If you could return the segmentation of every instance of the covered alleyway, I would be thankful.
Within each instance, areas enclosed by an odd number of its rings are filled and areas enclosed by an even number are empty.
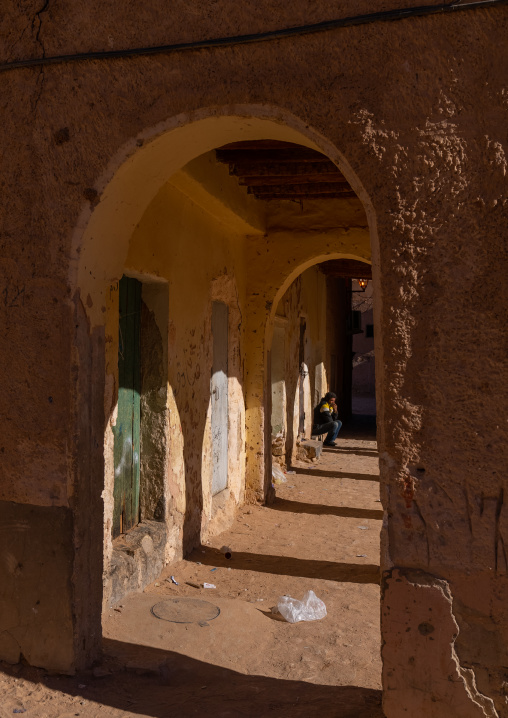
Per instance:
[[[455,2],[296,3],[164,2],[126,3],[101,3],[7,3],[3,16],[0,251],[0,324],[2,328],[0,486],[0,658],[6,662],[1,718],[18,708],[30,716],[210,716],[217,704],[228,714],[276,714],[376,716],[364,699],[382,688],[386,718],[508,718],[508,424],[501,408],[508,404],[507,322],[507,167],[506,0]],[[336,391],[341,409],[355,386],[365,395],[375,372],[382,506],[381,631],[377,631],[379,585],[357,580],[378,570],[365,542],[379,519],[302,511],[305,505],[380,511],[346,498],[347,468],[338,463],[332,476],[296,476],[271,508],[270,448],[282,412],[271,413],[270,363],[279,372],[284,326],[292,380],[286,399],[286,452],[308,432],[309,408],[328,390]],[[304,312],[303,301],[314,283],[322,310],[325,284],[316,266],[345,259],[372,265],[373,315],[351,306],[376,348],[352,346],[359,381],[340,387],[341,352],[328,341],[324,312]],[[131,613],[139,624],[122,632],[134,590],[149,608],[167,594],[204,591],[159,580],[164,565],[180,578],[210,576],[217,587],[205,593],[225,609],[215,622],[166,645],[164,620],[153,637],[145,604]],[[320,624],[289,626],[262,614],[282,591],[301,595],[314,583],[330,609]],[[137,676],[138,662],[111,664],[115,675],[93,679],[87,673],[102,657],[104,615],[110,652],[143,642],[157,673]],[[218,548],[238,532],[232,565],[218,565]],[[383,679],[365,679],[382,643]],[[222,664],[217,659],[219,626],[226,625]],[[42,680],[40,669],[79,677]],[[355,478],[362,495],[374,481]],[[283,298],[299,300],[281,313]],[[316,334],[324,353],[312,352]],[[238,612],[227,621],[226,603]],[[356,616],[362,632],[350,632]],[[332,501],[327,485],[338,486]]]
[[[244,507],[232,529],[215,537],[184,560],[170,567],[141,594],[132,594],[109,612],[105,619],[104,662],[94,673],[71,678],[45,676],[41,670],[5,666],[1,679],[5,716],[17,708],[36,716],[131,717],[196,716],[315,715],[362,718],[382,716],[379,611],[379,539],[381,516],[375,435],[364,416],[353,431],[344,431],[337,449],[326,449],[318,463],[294,465],[286,483],[277,487],[277,496],[273,505]],[[158,601],[176,597],[202,598],[220,607],[220,615],[203,626],[196,623],[179,624],[157,619],[150,610]],[[269,612],[283,593],[299,598],[311,588],[327,605],[328,617],[318,622],[290,625]],[[195,588],[187,583],[213,582],[217,589]],[[230,561],[219,552],[224,543],[234,552]],[[170,574],[174,575],[179,585],[172,584]]]

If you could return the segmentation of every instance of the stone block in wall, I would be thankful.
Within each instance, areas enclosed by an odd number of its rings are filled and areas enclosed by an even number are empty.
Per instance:
[[[299,460],[309,462],[318,459],[321,455],[323,446],[321,441],[305,439],[297,442],[296,457]]]
[[[272,438],[272,451],[273,463],[283,466],[285,466],[285,438],[282,434],[278,434],[278,435]]]
[[[111,597],[111,605],[116,603],[129,593],[143,590],[150,583],[158,578],[164,566],[165,548],[167,531],[165,523],[153,521],[143,521],[124,535],[115,540],[110,568],[110,577],[112,590]]]

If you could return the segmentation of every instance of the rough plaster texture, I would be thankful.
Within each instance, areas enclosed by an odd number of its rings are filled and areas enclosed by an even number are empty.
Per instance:
[[[385,581],[385,600],[382,611],[383,629],[390,639],[383,648],[385,697],[383,706],[387,715],[412,714],[433,718],[442,715],[442,706],[447,705],[450,718],[498,717],[493,701],[480,693],[477,688],[474,671],[461,665],[456,649],[459,627],[453,615],[453,600],[448,583],[424,572],[394,570]]]
[[[71,581],[73,558],[70,511],[62,507],[40,507],[1,501],[2,521],[1,559],[3,575],[0,585],[0,659],[16,664],[23,656],[30,664],[70,673],[75,666],[74,651],[73,621],[71,616],[72,594],[72,585]]]
[[[99,626],[94,587],[89,610],[75,611],[79,596],[102,575],[96,523],[108,501],[108,465],[99,471],[105,418],[94,395],[115,396],[109,372],[104,390],[104,317],[108,287],[122,275],[132,233],[150,202],[172,174],[193,158],[231,140],[269,137],[298,141],[326,152],[347,176],[365,206],[371,233],[374,276],[378,407],[382,496],[385,513],[383,566],[422,570],[448,584],[459,635],[455,650],[463,668],[473,671],[478,691],[493,701],[500,716],[508,715],[504,693],[505,639],[480,649],[479,636],[505,635],[507,595],[505,473],[508,425],[499,408],[507,405],[506,322],[508,299],[505,283],[492,293],[491,278],[507,276],[506,117],[506,9],[501,7],[347,29],[275,42],[166,56],[62,65],[9,72],[2,76],[2,212],[0,232],[1,319],[3,332],[1,473],[2,525],[8,520],[7,502],[30,506],[70,508],[72,529],[60,535],[74,538],[75,565],[67,604],[54,604],[59,626],[72,615],[76,660],[91,660],[81,650],[82,639]],[[198,2],[166,4],[153,0],[143,4],[89,2],[78,11],[67,2],[48,3],[42,12],[34,3],[7,3],[1,19],[2,57],[9,59],[88,50],[174,42],[295,25],[330,18],[330,4],[259,0],[254,6],[219,0],[210,13]],[[270,312],[297,272],[319,255],[363,257],[350,229],[315,243],[296,233],[278,255],[266,251],[276,235],[246,241],[247,295],[258,292],[246,316],[246,335],[256,335],[246,354],[247,497],[263,499],[265,352],[270,340]],[[383,629],[386,671],[413,655],[387,623]],[[415,694],[398,683],[387,701],[387,718],[415,712]],[[423,670],[414,676],[416,691],[427,692],[433,642],[419,642]],[[416,585],[408,614],[424,615],[433,604],[435,592]],[[347,2],[334,10],[336,16],[386,9],[384,2]],[[448,716],[453,708],[447,692],[440,692],[433,708],[435,716]],[[76,327],[89,338],[89,362],[76,348]],[[443,646],[453,638],[453,622],[443,609]],[[471,711],[477,710],[476,693],[463,693]],[[199,532],[200,516],[195,515],[191,533]],[[3,561],[0,586],[10,575]],[[57,648],[45,662],[56,663]],[[393,0],[392,7],[414,4]],[[183,346],[191,338],[178,333]]]
[[[109,568],[109,580],[110,584],[109,599],[110,605],[115,604],[129,593],[141,590],[158,578],[165,565],[166,535],[166,527],[163,522],[155,521],[143,521],[125,535],[120,537],[114,541],[111,562]]]
[[[271,425],[272,437],[276,437],[279,433],[285,436],[286,432],[287,395],[286,390],[286,346],[287,318],[277,315],[275,318],[271,350],[271,380],[272,402]]]
[[[153,580],[166,562],[167,542],[170,521],[166,521],[168,466],[167,355],[168,333],[168,284],[161,282],[146,282],[146,275],[142,290],[140,341],[141,377],[140,486],[140,519],[156,536],[155,549],[147,553],[138,544],[145,535],[136,530],[130,535],[113,542],[111,532],[113,509],[114,463],[114,440],[112,428],[116,420],[117,388],[105,393],[111,415],[105,434],[104,447],[105,488],[104,537],[104,573],[102,602],[104,611],[129,592],[142,589]],[[106,384],[110,387],[118,387],[117,361],[113,353],[118,351],[118,299],[117,284],[111,288],[110,294],[115,300],[108,303],[108,312],[106,344],[107,348],[106,364],[110,372],[106,376]]]
[[[140,516],[142,520],[163,521],[165,516],[165,488],[167,481],[167,471],[168,453],[167,449],[168,427],[167,394],[167,341],[168,319],[168,293],[166,284],[144,284],[141,311],[141,424],[140,447]],[[150,310],[146,303],[151,301],[159,307],[158,315],[162,315],[162,334],[157,322],[156,312]]]
[[[243,281],[242,241],[235,230],[217,219],[218,190],[207,204],[202,184],[210,183],[209,173],[201,171],[199,191],[189,182],[184,193],[176,180],[165,186],[149,205],[130,242],[125,272],[143,281],[143,296],[141,337],[142,385],[141,408],[141,471],[140,498],[141,518],[163,520],[165,529],[160,540],[166,563],[180,557],[209,536],[229,527],[244,493],[245,479],[245,411],[242,387],[243,358],[241,350],[242,310],[235,274]],[[229,466],[228,487],[217,500],[211,501],[211,459],[210,382],[212,359],[211,310],[213,301],[224,301],[230,308],[229,377]],[[114,479],[112,430],[108,428],[105,441],[106,495],[110,496],[105,508],[105,609],[126,590],[143,587],[154,571],[148,570],[143,552],[138,550],[127,560],[115,551],[111,540],[112,494]],[[107,340],[106,385],[117,387],[118,313],[116,285],[111,285],[106,314]],[[113,387],[108,408],[111,426],[116,420],[116,391]],[[193,163],[195,173],[196,167],[207,170],[208,163]],[[196,262],[196,255],[209,258],[206,262]],[[224,206],[232,196],[231,192],[224,198]],[[232,213],[229,209],[224,218],[229,218]],[[180,175],[190,176],[186,169]]]
[[[176,545],[168,548],[172,553],[191,550],[203,537],[212,518],[211,495],[211,464],[210,383],[212,360],[211,311],[213,301],[225,301],[230,309],[229,384],[229,485],[231,509],[237,505],[242,490],[245,467],[244,448],[244,405],[242,389],[242,360],[240,348],[242,325],[241,297],[236,287],[235,274],[242,283],[243,255],[241,238],[228,226],[216,221],[214,216],[171,185],[166,185],[149,207],[133,236],[126,265],[133,270],[164,278],[169,282],[168,405],[171,427],[168,440],[169,468],[168,516],[181,525],[183,536]],[[195,261],[198,256],[207,257],[206,261]]]

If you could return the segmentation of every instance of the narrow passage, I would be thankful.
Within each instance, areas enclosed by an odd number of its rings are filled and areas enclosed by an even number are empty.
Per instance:
[[[269,507],[243,507],[232,529],[218,536],[169,569],[141,594],[131,595],[108,613],[104,628],[106,657],[101,670],[104,677],[46,678],[38,688],[39,704],[28,693],[30,685],[22,676],[7,692],[7,713],[13,705],[35,706],[29,715],[119,718],[141,716],[160,718],[167,716],[324,716],[364,718],[380,718],[379,539],[382,515],[379,499],[378,465],[375,441],[363,438],[341,438],[337,449],[325,450],[318,464],[299,464],[278,489],[276,501]],[[206,625],[173,623],[157,619],[151,612],[152,606],[166,597],[204,598],[220,608],[221,614]],[[288,624],[269,611],[284,593],[300,599],[310,588],[327,604],[327,618],[311,623]],[[219,550],[224,544],[232,548],[232,558],[228,561]],[[214,583],[215,589],[195,588],[187,583]],[[170,581],[173,574],[179,585]]]

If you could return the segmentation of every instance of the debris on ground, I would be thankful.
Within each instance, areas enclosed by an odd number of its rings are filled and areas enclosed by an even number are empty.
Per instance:
[[[282,484],[287,482],[286,476],[280,466],[273,464],[272,467],[272,480],[273,484],[278,485]]]
[[[304,621],[311,621],[323,619],[327,614],[326,607],[323,601],[317,597],[313,590],[309,590],[304,595],[302,601],[296,599],[289,596],[282,596],[279,600],[277,606],[279,612],[288,622],[293,623]]]

